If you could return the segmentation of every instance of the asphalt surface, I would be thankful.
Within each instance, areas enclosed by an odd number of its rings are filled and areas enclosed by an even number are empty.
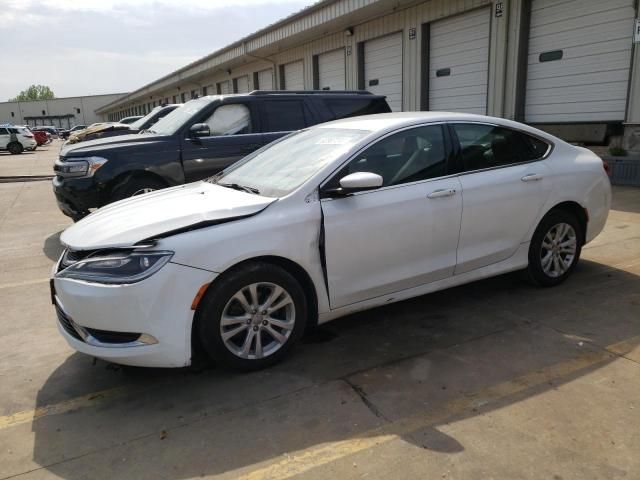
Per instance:
[[[213,367],[201,371],[122,368],[73,352],[58,334],[47,283],[50,269],[62,250],[57,238],[70,221],[57,210],[49,181],[0,183],[0,479],[158,479],[217,478],[240,479],[330,478],[405,479],[640,479],[640,189],[614,188],[614,205],[604,233],[583,250],[583,258],[573,276],[561,287],[540,290],[523,283],[515,273],[361,313],[331,323],[304,342],[284,364],[253,374],[236,374]],[[48,175],[60,145],[56,144],[15,158],[0,154],[0,175]]]

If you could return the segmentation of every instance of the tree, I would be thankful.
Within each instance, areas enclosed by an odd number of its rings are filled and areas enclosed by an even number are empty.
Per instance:
[[[55,95],[51,89],[47,86],[43,85],[30,85],[27,89],[22,91],[14,98],[8,101],[24,101],[41,100],[45,100],[54,99]]]

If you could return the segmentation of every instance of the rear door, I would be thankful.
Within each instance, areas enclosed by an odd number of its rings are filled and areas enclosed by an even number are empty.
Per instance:
[[[451,127],[460,144],[459,177],[462,188],[463,206],[460,236],[455,273],[460,274],[504,260],[512,256],[521,244],[529,241],[528,235],[548,198],[552,185],[545,159],[551,147],[542,140],[521,132],[494,125],[478,123],[453,123]]]
[[[9,142],[10,138],[9,132],[8,132],[7,128],[1,127],[0,128],[0,148],[5,149],[7,146]]]
[[[182,159],[186,182],[196,181],[211,176],[261,147],[263,143],[263,137],[259,130],[259,121],[254,102],[235,102],[224,103],[216,107],[214,111],[204,118],[196,120],[192,123],[208,123],[212,135],[206,137],[192,138],[187,132],[182,142]]]

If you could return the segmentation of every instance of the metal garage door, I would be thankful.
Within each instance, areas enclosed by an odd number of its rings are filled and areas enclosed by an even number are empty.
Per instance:
[[[304,90],[304,74],[303,61],[298,61],[284,65],[284,80],[285,90]]]
[[[236,93],[247,93],[249,90],[249,80],[248,76],[242,76],[235,79],[235,87]]]
[[[387,102],[393,111],[402,111],[402,72],[403,66],[402,59],[403,55],[402,48],[402,32],[392,34],[364,42],[364,88],[373,93],[387,96]]]
[[[257,88],[261,90],[274,90],[273,73],[273,69],[268,69],[258,72],[258,84]]]
[[[218,82],[218,90],[220,94],[227,94],[231,93],[231,89],[230,82],[228,81]]]
[[[485,8],[432,23],[430,27],[429,70],[429,111],[449,111],[482,114],[486,114],[487,102],[490,27],[490,10]]]
[[[633,0],[533,0],[532,4],[526,91],[525,118],[527,122],[574,122],[623,120],[625,116],[626,97],[631,55],[634,12]]]
[[[318,71],[319,89],[324,90],[345,90],[345,54],[344,49],[339,49],[318,55]]]

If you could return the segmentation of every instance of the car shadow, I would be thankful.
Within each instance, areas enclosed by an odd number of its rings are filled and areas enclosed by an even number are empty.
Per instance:
[[[64,479],[99,478],[185,478],[226,473],[231,476],[263,462],[280,461],[294,452],[352,439],[374,439],[388,432],[412,444],[448,456],[465,450],[465,439],[444,434],[438,427],[457,419],[468,418],[530,398],[606,366],[637,346],[640,277],[592,261],[582,261],[571,279],[555,289],[537,289],[521,282],[517,274],[505,275],[352,315],[322,327],[304,341],[289,359],[270,369],[243,375],[211,366],[200,371],[120,367],[72,353],[43,384],[37,395],[36,409],[43,415],[31,422],[34,439],[33,461],[50,472]],[[497,390],[502,394],[480,407],[466,400]],[[546,369],[560,372],[542,381],[525,383]],[[593,359],[573,369],[556,368],[584,358]],[[79,398],[85,399],[62,413],[58,406]],[[621,344],[615,355],[604,352],[604,346]],[[519,387],[511,391],[501,386],[512,382]],[[425,419],[411,423],[406,420],[417,416]],[[608,294],[605,298],[598,295],[604,288]]]
[[[47,237],[44,242],[42,250],[46,257],[51,260],[55,262],[59,259],[64,249],[64,248],[60,242],[60,237],[63,231],[61,230]]]

